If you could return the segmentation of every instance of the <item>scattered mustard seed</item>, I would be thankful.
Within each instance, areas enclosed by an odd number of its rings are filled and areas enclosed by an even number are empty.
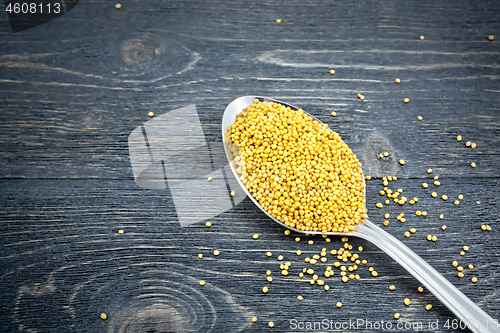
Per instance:
[[[464,256],[465,254],[464,250],[463,252],[462,250],[460,253],[461,256]]]
[[[417,119],[420,121],[423,119],[422,116],[418,116]]]
[[[333,75],[335,74],[335,70],[331,69],[333,70],[330,70],[330,74]]]
[[[268,324],[269,327],[272,328],[274,327],[274,324],[271,320]]]
[[[124,230],[119,230],[118,233],[120,234],[124,234]]]
[[[101,313],[100,317],[101,317],[102,320],[106,320],[107,318],[107,317],[106,313]]]
[[[489,35],[491,36],[488,36],[488,40],[493,41],[494,40],[494,36],[493,35]]]
[[[269,257],[273,256],[272,255],[272,252],[268,252],[265,254]]]
[[[406,298],[404,300],[404,304],[407,306],[409,306],[411,302],[410,299]]]
[[[400,313],[395,313],[394,316],[395,319],[399,319],[400,317]]]
[[[297,295],[297,299],[300,301],[304,300],[303,299],[303,297],[299,295],[298,297]]]
[[[200,286],[204,286],[205,285],[205,281],[202,280],[199,282]]]
[[[437,236],[432,236],[432,240],[433,242],[437,241]]]
[[[207,221],[206,223],[206,227],[211,227],[212,226],[211,222]]]
[[[423,36],[424,35],[420,36],[420,40],[424,40],[426,38]]]
[[[431,195],[432,197],[436,198],[437,197],[437,193],[436,192],[432,192]]]
[[[218,250],[216,250],[212,253],[216,256],[218,256],[220,253],[220,251]]]
[[[472,149],[476,148],[476,143],[472,143],[471,146]]]
[[[291,233],[291,231],[287,229],[284,231],[285,236],[286,235],[290,235]]]
[[[440,182],[436,180],[435,182],[434,180],[434,185],[436,186],[440,186]]]
[[[419,292],[423,292],[423,287],[419,286],[418,289]]]
[[[443,219],[444,217],[443,213],[442,215],[441,213],[439,216],[440,219]]]
[[[469,249],[469,247],[467,246],[463,246],[463,250],[466,251],[470,250]]]
[[[473,168],[477,167],[476,166],[476,165],[473,161],[471,164],[472,169]]]
[[[278,260],[281,261],[285,258],[281,255],[279,257],[278,255]]]
[[[473,269],[473,265],[471,264],[469,264],[468,267],[469,269]]]
[[[431,304],[427,304],[429,305],[426,305],[426,310],[428,311],[432,309],[432,305]]]
[[[455,200],[454,203],[455,205],[459,205],[460,201],[459,200]]]
[[[251,320],[254,324],[257,320],[257,317],[254,316],[254,318],[253,316]]]
[[[474,283],[478,282],[477,281],[477,277],[474,277],[470,280]]]
[[[460,272],[456,275],[460,278],[463,278],[464,277],[464,273]]]
[[[258,234],[254,234],[253,237],[253,239],[258,239],[259,237],[259,235]]]
[[[342,307],[342,303],[341,302],[337,302],[336,305],[338,308]]]
[[[444,224],[441,228],[443,231],[446,230],[447,226],[445,225]]]
[[[423,188],[428,188],[428,184],[426,183],[424,183],[422,184]]]
[[[198,256],[199,259],[202,259],[203,258],[203,254],[201,253],[199,253]]]
[[[396,83],[400,83],[402,81],[398,78],[396,78],[395,81]]]
[[[231,196],[235,196],[236,192],[234,191],[232,191],[230,192]]]
[[[209,177],[208,178],[207,180],[209,181],[212,181],[213,177],[211,176]]]
[[[328,291],[330,287],[328,286],[330,285],[324,285],[324,290],[327,291]]]
[[[404,100],[404,103],[408,103],[409,101],[408,97],[407,99],[406,97]]]
[[[448,198],[447,195],[442,195],[442,198],[445,202]]]
[[[153,112],[149,112],[148,115],[148,116],[153,117],[154,115],[154,113]],[[116,5],[118,10],[119,9],[121,8],[121,5],[119,4]]]
[[[402,159],[399,160],[400,165],[404,165],[405,163],[406,162]]]
[[[282,22],[281,19],[277,19],[276,22],[276,23],[280,24]]]
[[[331,116],[336,116],[336,112],[332,111],[334,112],[331,112]]]
[[[462,140],[462,136],[460,135],[458,135],[456,139],[457,141],[461,141]]]
[[[393,291],[397,288],[393,285],[392,285],[388,287],[390,288],[389,289],[392,291]]]
[[[457,261],[453,261],[452,264],[453,267],[457,267],[458,266],[458,262]]]

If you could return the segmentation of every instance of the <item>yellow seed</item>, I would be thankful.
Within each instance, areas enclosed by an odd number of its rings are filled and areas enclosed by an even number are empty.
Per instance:
[[[452,264],[453,267],[457,267],[458,263],[457,261],[453,261]]]
[[[411,228],[410,231],[411,233],[415,233],[416,231],[416,229],[415,228]]]
[[[265,254],[269,257],[273,256],[272,255],[272,252],[268,252]]]
[[[102,320],[106,320],[107,319],[107,315],[105,313],[101,313],[101,316],[100,316]]]
[[[481,225],[481,228],[484,232],[487,228],[486,225]]]
[[[411,205],[415,204],[415,201],[414,200],[410,200],[409,202]]]
[[[466,144],[467,147],[470,147],[471,146],[471,142],[469,141],[467,141]]]
[[[406,97],[404,100],[404,103],[408,103],[409,101],[408,97],[407,99]]]
[[[463,272],[463,267],[462,266],[458,266],[457,269],[457,271],[461,272],[462,270]]]
[[[429,168],[427,171],[428,174],[432,173],[432,169]]]
[[[434,180],[434,185],[437,186],[441,185],[440,184],[440,182],[436,180],[435,182]]]
[[[396,181],[398,178],[395,176],[393,176],[393,181]]]
[[[428,311],[432,309],[432,305],[431,304],[427,304],[429,305],[426,305],[426,310]]]
[[[211,227],[212,226],[211,222],[207,221],[206,223],[206,227]]]
[[[428,184],[426,183],[424,183],[422,184],[423,188],[428,188]]]
[[[464,256],[465,254],[464,250],[463,252],[462,250],[460,253],[461,256]]]
[[[472,143],[471,146],[472,149],[476,148],[476,143]]]
[[[378,272],[374,270],[374,271],[371,272],[372,276],[377,277],[378,276]]]
[[[460,201],[456,200],[454,202],[455,205],[459,205]]]
[[[297,256],[300,256],[301,254],[301,250],[297,250],[296,253]]]
[[[207,180],[209,181],[212,181],[213,177],[211,176],[209,177],[208,178]]]
[[[371,176],[368,175],[366,176],[365,177],[366,180],[371,180]]]
[[[463,199],[463,195],[461,193],[458,197],[459,200],[462,200]]]
[[[385,186],[389,185],[388,184],[388,181],[384,181],[383,184]]]
[[[388,152],[384,152],[383,154],[385,158],[386,157],[389,155]],[[391,180],[392,180],[392,179],[393,178],[391,177],[389,177],[388,178],[388,180]]]
[[[423,292],[423,287],[419,286],[418,289],[419,292]]]
[[[216,256],[218,256],[220,253],[220,251],[218,250],[216,250],[212,253]]]
[[[389,200],[385,200],[385,204],[388,205],[389,204]]]
[[[387,220],[383,222],[383,225],[386,226],[389,224],[389,220],[388,222]]]
[[[230,195],[231,193],[231,196],[235,196],[236,192],[235,191],[231,191]]]
[[[267,270],[266,273],[267,276],[269,276],[273,273],[269,270]]]
[[[422,216],[427,216],[427,212],[426,211],[422,211]]]
[[[404,300],[404,304],[407,306],[409,306],[411,302],[410,299],[406,298]]]
[[[316,264],[317,261],[314,259],[312,259],[308,262],[313,265]]]
[[[364,94],[363,96],[362,94],[359,98],[362,100],[366,99],[365,98]]]
[[[205,285],[205,281],[202,280],[199,282],[200,286],[204,286]]]
[[[319,279],[315,282],[320,286],[324,285],[324,281],[320,279]]]
[[[342,276],[342,280],[345,284],[348,280],[348,277],[346,276]]]
[[[486,227],[487,231],[491,231],[491,228],[488,224]]]
[[[124,230],[119,230],[118,233],[120,234],[124,234]]]
[[[148,115],[148,116],[153,117],[154,115],[154,113],[153,112],[149,112]],[[119,5],[120,7],[121,9],[121,5]]]
[[[331,241],[330,238],[326,237],[328,238],[325,238],[325,242],[329,243]]]
[[[333,75],[335,74],[335,70],[331,69],[333,70],[330,70],[330,74]]]
[[[462,140],[462,136],[460,135],[458,135],[456,139],[457,141],[461,141]]]
[[[304,274],[301,272],[300,274],[299,272],[299,277],[302,278],[303,278]]]
[[[418,116],[417,119],[420,121],[423,119],[422,116]]]
[[[342,307],[342,303],[341,302],[337,302],[336,305],[338,308]]]
[[[277,18],[276,23],[280,24],[281,23],[281,19],[278,19]]]
[[[258,234],[254,234],[253,237],[253,239],[258,239],[259,237],[259,235]]]
[[[461,272],[460,272],[456,275],[460,278],[463,278],[464,276],[465,275]]]
[[[437,193],[436,192],[432,192],[431,195],[432,197],[436,198],[437,197]]]
[[[444,224],[441,228],[443,231],[446,230],[447,226],[445,225]]]
[[[473,161],[471,164],[472,169],[473,168],[477,167],[476,166],[476,165]]]
[[[298,297],[297,295],[297,299],[300,301],[304,300],[303,299],[303,297],[299,295]]]
[[[469,269],[473,269],[473,265],[471,264],[469,264],[468,267]]]
[[[268,287],[264,286],[262,289],[263,293],[267,293],[268,291]]]
[[[432,240],[432,236],[431,235],[427,235],[427,240],[430,241]]]
[[[442,199],[446,201],[448,199],[447,195],[442,195]]]
[[[407,236],[407,238],[410,237],[410,232],[406,231],[404,234],[406,238]]]
[[[416,202],[418,202],[418,198],[416,197],[415,197],[412,199]]]
[[[274,324],[271,320],[268,324],[269,327],[272,328],[274,327]]]
[[[198,256],[199,259],[202,259],[203,258],[203,254],[201,253],[199,253]]]
[[[488,40],[493,41],[494,40],[494,36],[493,35],[489,35],[491,36],[488,36]]]
[[[433,242],[437,241],[437,236],[432,236],[432,240]]]
[[[418,210],[414,213],[418,216],[421,216],[422,212],[419,210]]]
[[[381,203],[377,203],[376,206],[378,208],[382,208],[383,206],[383,204]]]
[[[390,288],[389,289],[392,291],[393,291],[397,288],[393,285],[392,285],[388,287]]]
[[[367,260],[362,260],[362,264],[367,264]]]
[[[257,320],[257,317],[254,316],[254,318],[253,316],[251,320],[254,324]]]
[[[400,313],[395,313],[394,316],[395,319],[399,319],[400,317]]]
[[[330,285],[325,285],[324,288],[325,291],[328,291],[330,287],[328,286]]]
[[[404,163],[406,162],[402,159],[398,161],[400,162],[399,163],[402,165],[406,164]]]
[[[279,257],[278,255],[278,260],[281,261],[285,258],[281,255]]]
[[[439,218],[442,219],[444,218],[444,215],[442,214],[440,214]]]
[[[477,277],[474,277],[470,280],[474,283],[478,282],[477,281]]]
[[[392,181],[393,179],[393,177],[391,176],[389,176],[387,177],[388,181]],[[387,155],[388,157],[388,153],[386,153],[384,153],[384,157],[385,155],[386,157]]]
[[[420,35],[420,40],[424,40],[425,37],[422,35],[421,37]]]
[[[467,246],[463,246],[463,250],[466,251],[470,250],[469,249],[469,247]]]
[[[391,216],[389,215],[391,214],[387,213],[383,216],[387,219]]]
[[[291,231],[287,229],[287,230],[284,231],[285,236],[286,235],[290,235],[291,233]]]
[[[396,83],[400,83],[402,81],[398,78],[396,78],[395,81]]]

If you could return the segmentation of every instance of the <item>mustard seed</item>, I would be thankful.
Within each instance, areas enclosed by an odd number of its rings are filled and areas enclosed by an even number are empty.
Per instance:
[[[102,320],[106,320],[107,319],[107,315],[105,313],[101,313],[101,316],[100,316]]]
[[[395,81],[396,83],[400,83],[402,81],[398,78],[396,78]]]

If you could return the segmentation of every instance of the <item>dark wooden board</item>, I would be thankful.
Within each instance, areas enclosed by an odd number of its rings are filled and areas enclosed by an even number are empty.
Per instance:
[[[386,212],[392,214],[386,229],[420,255],[495,319],[500,319],[500,255],[498,206],[500,195],[500,61],[500,3],[484,1],[358,1],[316,2],[126,1],[118,11],[111,2],[81,1],[71,12],[41,26],[13,34],[5,15],[0,18],[0,330],[7,332],[226,332],[296,331],[289,325],[292,319],[307,322],[330,320],[341,322],[360,319],[395,323],[394,312],[401,312],[400,322],[423,323],[422,332],[454,332],[443,325],[456,318],[431,293],[416,291],[420,283],[378,248],[360,239],[348,240],[354,247],[363,246],[361,257],[369,262],[359,268],[360,281],[341,282],[338,272],[328,280],[329,292],[298,277],[306,256],[344,246],[338,236],[327,243],[321,237],[287,236],[246,198],[237,206],[210,219],[214,226],[207,228],[203,222],[180,228],[170,190],[147,190],[135,184],[128,149],[128,134],[149,120],[148,111],[158,115],[195,103],[215,170],[223,165],[220,122],[226,105],[239,96],[252,94],[276,98],[303,108],[338,131],[362,162],[365,173],[375,178],[367,183],[367,203],[370,219],[381,226]],[[396,175],[399,179],[389,187],[403,189],[406,196],[420,198],[416,206],[391,204],[381,210],[374,207],[380,201],[381,176]],[[437,174],[442,184],[437,191],[450,197],[447,202],[429,196],[435,187],[421,188]],[[460,280],[450,262],[455,260],[475,268]],[[291,263],[290,276],[280,276],[278,255]],[[340,330],[347,332],[384,332],[388,330],[360,328]],[[394,218],[403,211],[408,219],[403,225]],[[265,270],[272,270],[273,283],[266,282]],[[416,217],[416,209],[428,211],[428,217]],[[413,227],[418,231],[407,239],[403,233]],[[456,207],[452,202],[462,193],[465,199]],[[471,247],[464,257],[458,255],[463,245]],[[367,269],[373,266],[380,275],[374,279]],[[438,242],[427,242],[427,234],[437,235]],[[427,323],[439,320],[439,329],[429,328]],[[465,147],[466,141],[477,142],[477,149]],[[377,155],[387,151],[391,155],[382,161]],[[481,231],[481,224],[491,225],[492,231]],[[406,296],[413,301],[408,308],[402,303]],[[177,159],[180,170],[189,160]],[[314,267],[319,271],[334,260]],[[211,254],[216,248],[222,252],[217,258]],[[425,304],[433,304],[433,310],[425,311]],[[100,313],[108,314],[108,320],[100,320]],[[261,290],[266,284],[270,290],[266,295]],[[479,278],[475,285],[470,280],[473,275]]]

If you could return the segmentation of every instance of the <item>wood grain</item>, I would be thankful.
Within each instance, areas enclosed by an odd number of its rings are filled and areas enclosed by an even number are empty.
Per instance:
[[[191,1],[129,1],[116,11],[112,2],[96,1],[78,3],[69,13],[36,28],[12,34],[5,14],[0,19],[0,194],[0,326],[4,332],[256,332],[271,330],[266,324],[273,320],[275,332],[291,332],[290,319],[313,323],[326,319],[338,322],[361,319],[393,322],[393,313],[401,312],[400,322],[423,322],[423,332],[459,332],[442,326],[456,317],[428,292],[417,292],[418,282],[380,250],[360,239],[348,240],[368,263],[359,267],[360,281],[341,282],[338,268],[328,281],[329,292],[297,276],[306,266],[303,258],[344,246],[340,238],[324,239],[293,234],[288,237],[246,198],[234,208],[211,219],[211,229],[202,223],[180,228],[170,190],[144,190],[134,183],[127,142],[129,133],[149,120],[149,110],[158,115],[195,103],[215,170],[223,165],[220,124],[225,106],[238,96],[255,94],[272,97],[301,107],[339,132],[363,163],[364,172],[375,178],[368,182],[367,203],[370,219],[381,226],[386,212],[391,214],[386,230],[408,245],[493,317],[500,320],[500,255],[498,206],[500,195],[500,88],[500,3],[468,0],[428,2],[417,0],[401,2],[360,0],[329,3],[310,1],[205,2]],[[380,176],[395,175],[400,179],[388,186],[420,200],[414,206],[391,204],[381,210],[374,205],[382,200]],[[461,280],[450,262],[475,265]],[[282,277],[277,256],[291,263],[290,274]],[[437,174],[442,186],[421,188]],[[319,273],[336,260],[328,254],[328,261],[313,268]],[[451,197],[447,202],[429,196],[433,190]],[[428,211],[427,218],[414,215],[416,209]],[[408,220],[403,224],[395,219],[403,211]],[[452,203],[460,193],[465,196],[458,207]],[[407,239],[403,233],[412,227],[418,230]],[[272,270],[273,282],[266,282],[265,271]],[[439,329],[429,329],[428,322],[438,320]],[[427,242],[427,234],[437,235],[438,242]],[[373,266],[380,275],[375,279],[367,269]],[[459,254],[463,245],[471,247],[464,257]],[[353,331],[387,332],[382,329],[361,329]],[[465,146],[467,141],[478,143],[474,150]],[[402,304],[406,296],[413,301],[408,308]],[[492,231],[481,231],[481,224],[491,225]],[[389,152],[389,158],[378,159],[382,152]],[[432,311],[425,311],[425,304],[433,304]],[[108,320],[100,320],[100,313],[107,313]],[[358,92],[366,96],[363,102],[357,98]]]

